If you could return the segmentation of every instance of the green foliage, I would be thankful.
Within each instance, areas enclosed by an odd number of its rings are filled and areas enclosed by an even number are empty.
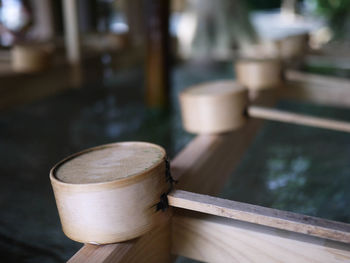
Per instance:
[[[346,27],[347,29],[347,23],[350,23],[350,0],[306,0],[309,6],[313,7],[315,14],[321,15],[325,17],[328,21],[331,28],[332,28],[336,38],[343,37],[344,34],[348,33]]]

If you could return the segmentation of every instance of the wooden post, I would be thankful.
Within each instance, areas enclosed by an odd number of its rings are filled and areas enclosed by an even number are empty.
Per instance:
[[[252,106],[248,108],[248,115],[255,118],[259,118],[267,120],[278,121],[288,123],[296,124],[333,130],[346,132],[350,132],[350,124],[349,122],[323,118],[316,117],[300,114],[284,111],[263,107],[256,106]]]
[[[318,237],[346,243],[350,243],[350,224],[308,216],[290,212],[244,203],[229,200],[201,194],[180,190],[174,190],[168,195],[169,205],[171,206],[209,214],[238,220],[242,221],[275,228]]]
[[[80,66],[81,57],[80,42],[78,22],[77,0],[63,0],[63,13],[64,21],[65,43],[66,49],[68,62],[72,65],[71,77],[72,85],[75,86],[79,86],[82,80],[82,74]]]
[[[287,70],[285,74],[286,82],[285,88],[284,88],[280,98],[284,98],[297,100],[335,107],[343,107],[350,108],[350,81],[349,79],[331,76],[326,76],[302,72],[291,70]]]
[[[146,101],[148,106],[153,107],[165,107],[169,102],[168,98],[169,88],[169,39],[168,29],[169,21],[169,0],[147,0],[145,6],[146,16],[146,48],[147,52],[146,57]]]
[[[281,6],[281,15],[285,17],[290,19],[294,19],[296,15],[296,9],[297,1],[293,0],[283,0]]]
[[[79,64],[81,59],[80,48],[80,41],[78,23],[77,0],[63,0],[63,11],[64,21],[65,39],[65,43],[67,55],[67,58],[70,64]]]
[[[337,262],[342,263],[349,262],[350,256],[349,245],[347,244],[301,234],[293,232],[287,232],[268,227],[236,220],[206,215],[201,215],[189,213],[184,215],[177,213],[172,220],[172,253],[183,256],[203,262],[213,262],[217,263],[236,262],[246,262],[253,263],[268,262],[273,263],[282,262],[287,263],[330,262],[334,263]]]
[[[35,11],[34,10],[35,24],[35,37],[38,37],[44,40],[52,39],[54,36],[54,23],[52,9],[52,1],[42,0],[32,0],[33,7]]]

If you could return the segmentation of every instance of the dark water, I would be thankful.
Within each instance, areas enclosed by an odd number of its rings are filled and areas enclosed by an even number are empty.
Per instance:
[[[173,156],[194,137],[184,132],[181,126],[178,106],[176,97],[178,92],[189,85],[214,79],[233,78],[231,64],[210,65],[189,64],[176,67],[172,75],[172,106],[167,110],[150,110],[145,107],[143,101],[143,74],[140,67],[117,72],[104,84],[93,84],[78,90],[73,90],[6,112],[0,113],[0,171],[2,182],[0,186],[0,242],[1,262],[62,262],[72,256],[81,245],[70,240],[64,236],[61,230],[50,184],[48,178],[49,169],[59,160],[70,154],[92,146],[119,141],[147,141],[159,144],[166,148],[170,156]],[[349,222],[350,182],[349,178],[350,135],[341,133],[277,123],[266,123],[223,191],[222,196],[236,200]],[[280,108],[324,116],[341,118],[350,120],[350,111],[284,101],[279,104]]]

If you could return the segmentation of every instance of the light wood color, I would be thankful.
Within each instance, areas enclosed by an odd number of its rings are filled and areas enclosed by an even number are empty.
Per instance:
[[[350,244],[350,225],[343,223],[289,212],[248,204],[190,192],[179,190],[173,190],[168,196],[169,204],[174,207],[187,209],[190,210],[243,221],[247,222],[276,228],[290,231],[343,242]]]
[[[310,103],[315,105],[335,107],[336,108],[350,108],[350,88],[347,88],[335,85],[330,86],[324,85],[310,84],[302,82],[296,81],[287,81],[281,95],[281,99],[291,100],[298,101],[305,103]]]
[[[248,92],[244,87],[232,81],[218,81],[216,82],[194,86],[180,93],[180,100],[183,124],[186,131],[193,133],[207,134],[214,133],[220,133],[233,130],[243,125],[246,121],[244,115],[244,110],[248,103]]]
[[[296,0],[285,0],[281,1],[281,14],[280,14],[285,20],[290,21],[296,20],[297,14],[297,4]]]
[[[115,263],[119,262],[128,263],[140,263],[144,262],[146,263],[150,262],[155,263],[171,263],[170,226],[167,220],[154,230],[149,232],[140,238],[133,240],[120,243],[99,246],[95,245],[86,244],[67,262],[72,263],[96,263],[100,262],[109,263]]]
[[[171,163],[172,175],[175,179],[179,180],[177,187],[191,191],[209,194],[216,194],[221,188],[240,160],[262,123],[260,120],[248,120],[247,125],[231,134],[219,135],[204,135],[198,136],[189,143],[176,157]],[[151,231],[142,237],[127,242],[129,247],[125,248],[125,243],[120,243],[101,246],[96,246],[86,245],[68,262],[86,262],[87,258],[91,259],[91,262],[109,263],[128,262],[138,262],[142,263],[155,262],[171,262],[163,260],[164,254],[163,250],[151,248],[146,245],[154,243],[155,248],[159,243],[155,240],[160,240],[161,245],[166,242],[170,243],[170,240],[161,239],[159,236],[165,236],[164,230],[160,231],[157,230]],[[152,261],[147,259],[150,254],[153,256]],[[211,176],[216,173],[220,174],[220,177]],[[120,255],[117,259],[114,255]],[[138,248],[143,246],[143,250]]]
[[[350,90],[350,80],[345,78],[336,77],[319,75],[317,74],[306,73],[294,70],[288,70],[285,72],[285,76],[286,80],[290,81],[301,82],[305,84],[306,85],[315,85],[326,86],[330,88],[331,89],[342,88],[340,89]]]
[[[328,129],[346,132],[350,132],[350,123],[348,122],[310,116],[302,114],[298,114],[265,107],[253,106],[247,107],[246,94],[243,87],[233,81],[226,81],[224,82],[214,82],[193,87],[180,94],[181,111],[183,120],[183,124],[186,131],[194,133],[207,133],[211,134],[231,131],[241,126],[245,123],[247,117],[250,117],[303,125]],[[222,92],[222,87],[226,88]]]
[[[171,163],[172,176],[180,182],[177,185],[178,188],[190,191],[207,194],[215,194],[219,192],[229,176],[238,164],[263,122],[259,120],[249,119],[245,126],[231,133],[219,135],[201,135],[192,140],[175,158]],[[169,261],[155,260],[161,258],[165,251],[157,250],[148,250],[146,245],[144,249],[137,249],[144,244],[153,243],[153,241],[158,235],[162,235],[162,231],[157,232],[157,236],[150,236],[158,230],[153,230],[145,235],[132,241],[128,241],[130,247],[129,253],[125,253],[125,244],[121,243],[99,246],[92,246],[86,245],[73,257],[71,262],[86,262],[87,254],[94,262],[105,263],[132,262],[148,263],[149,262],[171,262]],[[256,102],[263,105],[273,105],[277,99],[277,93],[273,90],[260,93]],[[152,261],[146,259],[151,252],[154,257]],[[117,254],[123,254],[117,259],[110,259]],[[170,242],[170,240],[162,240],[162,242]],[[220,176],[211,176],[218,173]]]
[[[297,34],[288,36],[278,39],[262,40],[257,43],[246,45],[241,47],[240,54],[242,57],[251,58],[267,59],[266,58],[280,59],[284,61],[287,61],[303,57],[308,49],[308,34],[306,33]]]
[[[125,143],[118,143],[110,145],[102,146],[85,151],[65,161],[56,169],[55,174],[56,178],[64,183],[75,184],[89,184],[110,182],[117,181],[121,184],[121,180],[125,180],[124,184],[128,183],[132,183],[136,180],[135,176],[149,170],[163,162],[165,157],[165,151],[161,148],[151,144],[134,142],[127,142]]]
[[[79,64],[81,59],[80,40],[79,32],[78,17],[78,9],[77,11],[78,0],[62,0],[63,10],[64,25],[65,37],[65,43],[67,55],[67,58],[70,64],[75,65]]]
[[[301,57],[306,53],[308,45],[308,34],[306,33],[301,33],[303,34],[292,35],[284,38],[278,41],[279,43],[280,53],[280,57],[283,59],[291,59]]]
[[[50,178],[53,188],[63,230],[68,237],[79,242],[97,244],[105,244],[124,241],[140,236],[154,228],[168,214],[155,210],[162,194],[168,191],[169,186],[166,181],[165,168],[165,152],[163,148],[153,144],[138,142],[125,142],[105,145],[89,149],[71,156],[58,163],[50,172]],[[139,159],[138,155],[144,157]]]
[[[236,78],[239,83],[250,90],[259,90],[263,89],[276,88],[281,86],[282,82],[282,64],[280,60],[276,59],[240,59],[235,63],[235,67]]]
[[[302,242],[295,243],[296,238],[304,235],[273,229],[272,233],[279,233],[280,239],[275,239],[273,235],[265,235],[265,239],[253,235],[260,229],[271,229],[263,226],[249,224],[254,227],[249,229],[241,227],[238,229],[241,237],[249,238],[247,243],[244,239],[235,238],[239,235],[230,228],[226,228],[221,232],[217,229],[209,235],[206,231],[214,229],[204,224],[209,222],[208,217],[203,220],[204,228],[196,232],[186,223],[178,228],[174,227],[179,217],[175,216],[173,220],[173,253],[199,259],[205,258],[208,262],[216,262],[220,259],[224,262],[241,262],[244,258],[250,259],[253,254],[258,255],[256,262],[261,262],[264,258],[268,262],[274,260],[279,262],[283,261],[298,262],[315,262],[314,258],[322,251],[336,251],[331,260],[322,254],[325,262],[335,262],[347,259],[348,246],[338,245],[339,250],[334,250],[334,243],[327,240],[317,239],[307,236]],[[262,123],[259,119],[248,119],[246,125],[231,133],[219,135],[200,135],[193,140],[180,152],[172,162],[172,174],[175,179],[179,179],[178,188],[205,194],[216,194],[239,162]],[[120,243],[101,246],[86,245],[68,262],[85,262],[89,259],[93,262],[113,263],[124,262],[171,262],[159,259],[164,254],[164,250],[148,249],[147,244],[155,243],[155,247],[170,240],[157,238],[163,234],[158,228],[141,237],[126,243]],[[284,95],[272,90],[262,92],[257,103],[263,105],[272,105],[277,98],[271,95]],[[315,240],[320,244],[324,244],[325,248],[317,244],[316,250],[311,250],[309,245],[315,244]],[[212,245],[207,246],[205,250],[201,249],[204,241],[207,245],[209,240],[215,240]],[[245,244],[244,250],[235,250],[233,246]],[[230,219],[228,225],[238,222],[242,226],[248,224]],[[191,250],[187,255],[184,251],[185,246]],[[187,240],[182,234],[192,234]],[[150,253],[154,256],[150,261],[147,257]],[[264,245],[264,251],[260,250],[260,245]],[[192,226],[200,226],[196,221]],[[232,255],[240,255],[238,259]],[[309,257],[303,256],[304,251]],[[220,243],[221,239],[227,242]],[[226,219],[220,218],[221,222]],[[220,223],[220,227],[225,225]],[[303,248],[300,253],[298,251]]]
[[[291,232],[230,219],[206,215],[200,215],[192,213],[183,214],[177,213],[172,220],[172,253],[198,260],[202,262],[213,262],[217,263],[236,262],[244,263],[279,262],[301,263],[318,262],[326,263],[345,262],[350,262],[350,249],[349,244],[341,243]]]
[[[12,67],[13,71],[18,72],[26,73],[39,72],[49,68],[51,63],[52,50],[50,50],[50,47],[46,47],[38,44],[28,44],[26,45],[17,45],[12,48],[11,53],[11,59]]]
[[[285,75],[286,81],[283,90],[281,90],[281,98],[299,100],[316,104],[326,105],[334,107],[350,107],[350,80],[345,78],[336,77],[313,74],[292,70],[286,70]]]
[[[66,52],[67,60],[71,67],[70,77],[74,87],[80,87],[82,83],[83,79],[81,65],[81,43],[79,31],[78,14],[78,0],[62,0],[63,8],[64,30],[64,36]]]
[[[317,104],[328,105],[334,107],[350,107],[350,80],[346,78],[307,73],[295,70],[287,69],[283,74],[285,79],[284,84],[278,87],[284,88],[281,91],[281,98],[300,100]],[[240,82],[240,75],[236,66],[236,73],[238,82]],[[252,76],[250,76],[254,80],[258,79],[256,77]],[[245,87],[249,88],[249,84],[244,86],[247,86]],[[264,62],[264,59],[260,60]]]
[[[346,132],[350,132],[350,123],[348,122],[335,120],[331,119],[321,118],[299,114],[273,109],[263,107],[253,106],[248,107],[248,113],[251,117],[264,119],[267,120],[277,121],[296,124],[304,125],[308,126],[328,129],[333,130]]]
[[[175,158],[171,163],[171,169],[173,178],[179,181],[175,188],[198,193],[205,194],[214,195],[218,193],[229,177],[240,162],[242,157],[251,143],[260,127],[264,122],[257,119],[248,119],[245,125],[232,132],[218,135],[201,135],[194,138]],[[260,91],[257,98],[254,102],[260,105],[270,106],[275,104],[278,94],[275,90]]]

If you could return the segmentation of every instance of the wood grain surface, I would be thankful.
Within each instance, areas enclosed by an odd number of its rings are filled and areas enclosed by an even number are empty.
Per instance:
[[[350,123],[348,122],[331,119],[317,117],[301,114],[279,110],[270,108],[255,106],[250,106],[248,109],[248,115],[255,118],[259,118],[267,120],[277,121],[282,122],[302,125],[321,128],[333,130],[337,131],[350,132]]]
[[[172,251],[173,253],[204,262],[224,263],[229,262],[249,263],[274,262],[300,263],[319,262],[321,263],[350,262],[350,246],[346,244],[287,231],[230,219],[207,215],[200,215],[197,213],[177,213],[172,220]]]
[[[263,225],[280,229],[334,240],[350,244],[350,224],[343,223],[299,214],[260,206],[243,203],[195,193],[179,190],[175,190],[168,195],[170,205],[174,207],[187,209],[190,210],[243,221],[256,224]]]

